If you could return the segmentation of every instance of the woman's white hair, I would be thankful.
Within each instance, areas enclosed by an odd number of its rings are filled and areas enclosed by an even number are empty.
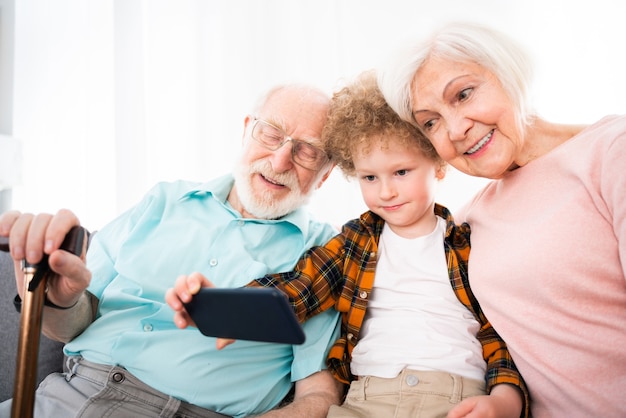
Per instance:
[[[535,114],[530,103],[530,89],[532,78],[532,67],[526,53],[520,45],[505,34],[478,24],[457,22],[445,25],[424,41],[409,46],[399,50],[396,57],[388,62],[387,66],[379,71],[378,80],[379,86],[386,100],[402,119],[411,123],[416,124],[412,110],[412,88],[415,74],[430,57],[436,57],[458,62],[470,62],[478,64],[494,74],[515,106],[519,128],[523,130],[530,122]]]

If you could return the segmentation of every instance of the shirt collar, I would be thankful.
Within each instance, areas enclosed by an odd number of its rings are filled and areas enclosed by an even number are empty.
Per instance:
[[[458,233],[469,234],[470,229],[468,224],[456,225],[452,213],[445,207],[435,202],[434,209],[434,214],[446,220],[446,237],[450,237],[454,233]],[[370,211],[367,211],[360,216],[361,222],[368,228],[375,232],[373,234],[380,234],[384,225],[384,221],[376,214]]]
[[[446,222],[446,238],[453,236],[463,236],[469,241],[470,228],[469,224],[465,223],[458,225],[455,222],[452,213],[445,207],[441,205],[436,203],[434,211],[436,215],[442,217]]]
[[[227,202],[228,196],[234,184],[234,178],[232,174],[227,174],[203,183],[198,183],[191,186],[179,197],[179,201],[183,201],[194,197],[211,196],[237,217],[246,221],[262,223],[278,223],[287,222],[292,224],[300,230],[304,236],[308,236],[311,217],[308,211],[304,208],[300,208],[276,220],[241,218],[241,214],[234,210]]]

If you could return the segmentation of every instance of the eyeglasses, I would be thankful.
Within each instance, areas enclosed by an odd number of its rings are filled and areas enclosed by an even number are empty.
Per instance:
[[[292,144],[292,154],[291,152],[292,161],[304,168],[315,171],[320,170],[323,166],[329,162],[329,158],[325,152],[320,148],[302,140],[295,139],[289,136],[280,128],[262,119],[255,118],[252,128],[251,137],[266,148],[273,151],[277,150],[290,140]]]

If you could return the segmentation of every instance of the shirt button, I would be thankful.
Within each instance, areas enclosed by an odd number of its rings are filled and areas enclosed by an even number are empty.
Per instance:
[[[352,333],[348,333],[347,336],[348,341],[352,341],[354,339],[354,335]]]
[[[150,324],[144,324],[143,329],[145,332],[149,332],[153,331],[153,326]]]
[[[408,375],[406,378],[406,382],[408,386],[416,386],[419,382],[419,380],[417,376],[413,375]]]
[[[375,258],[377,254],[376,251],[372,251],[370,254],[371,259],[372,258]]]
[[[239,220],[238,223],[239,226],[244,226],[245,222],[243,220]]]
[[[359,295],[362,299],[366,299],[368,295],[369,294],[365,291],[361,291],[359,294]]]
[[[215,259],[211,259],[209,262],[209,265],[212,267],[216,266],[218,263],[219,262]]]

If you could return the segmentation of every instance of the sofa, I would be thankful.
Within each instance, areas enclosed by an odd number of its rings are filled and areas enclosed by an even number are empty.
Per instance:
[[[16,292],[13,261],[7,253],[0,251],[0,402],[12,397],[16,363],[16,357],[19,334],[20,320],[20,314],[15,310],[13,302]],[[63,344],[49,339],[42,335],[40,342],[38,365],[38,383],[50,373],[62,371],[64,360],[62,348]]]

